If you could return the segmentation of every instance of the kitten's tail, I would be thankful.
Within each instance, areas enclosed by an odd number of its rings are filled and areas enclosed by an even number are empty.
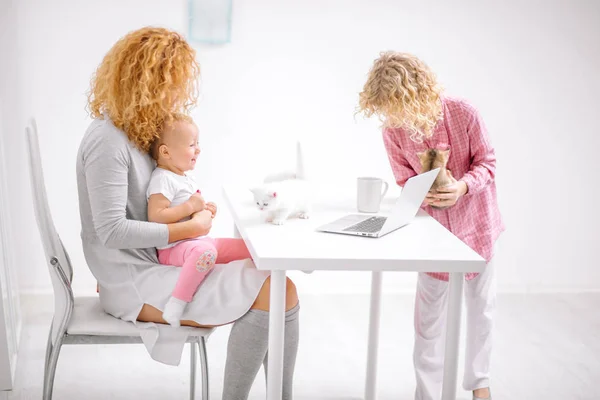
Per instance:
[[[281,182],[281,181],[293,179],[297,179],[297,174],[293,172],[279,172],[281,173],[276,173],[265,176],[264,183]]]
[[[305,180],[307,179],[305,171],[304,162],[304,158],[300,142],[299,140],[296,144],[296,179],[301,179]]]
[[[264,179],[264,183],[278,182],[286,180],[295,179],[301,179],[305,181],[306,177],[304,165],[304,159],[302,151],[300,142],[298,141],[296,145],[296,171],[292,172],[288,171],[271,174]]]

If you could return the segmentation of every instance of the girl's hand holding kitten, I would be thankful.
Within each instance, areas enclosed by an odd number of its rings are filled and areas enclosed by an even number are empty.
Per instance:
[[[468,192],[468,188],[465,182],[456,180],[451,173],[449,169],[447,172],[451,183],[445,186],[438,188],[436,192],[429,192],[426,197],[425,201],[427,205],[434,206],[439,209],[447,208],[455,205],[460,198]]]

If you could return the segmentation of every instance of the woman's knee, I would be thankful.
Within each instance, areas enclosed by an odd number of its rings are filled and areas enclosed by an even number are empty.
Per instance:
[[[268,311],[270,310],[270,293],[271,277],[269,276],[265,281],[252,307],[253,308]],[[286,278],[286,300],[285,309],[288,310],[292,308],[298,304],[298,296],[296,286],[290,278]]]
[[[286,310],[289,310],[297,305],[299,300],[296,287],[292,280],[289,278],[287,278],[286,283]]]

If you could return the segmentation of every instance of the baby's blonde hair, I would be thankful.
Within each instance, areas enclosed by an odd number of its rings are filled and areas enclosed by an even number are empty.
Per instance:
[[[442,90],[438,83],[435,75],[425,63],[411,54],[388,51],[381,53],[379,58],[375,60],[359,98],[358,112],[368,117],[376,114],[386,127],[407,129],[410,133],[410,137],[413,141],[420,142],[432,135],[437,122],[443,118],[441,95]]]
[[[104,58],[91,80],[91,86],[88,96],[88,108],[93,118],[100,118],[104,112],[110,117],[115,126],[124,131],[132,142],[142,151],[149,151],[152,143],[157,139],[165,122],[172,121],[174,114],[187,111],[196,103],[198,95],[197,87],[200,69],[195,57],[195,51],[180,34],[163,28],[146,27],[141,29],[131,32],[116,42]]]

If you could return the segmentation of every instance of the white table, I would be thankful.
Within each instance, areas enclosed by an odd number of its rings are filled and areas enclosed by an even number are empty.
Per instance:
[[[442,400],[455,400],[456,390],[462,291],[465,272],[482,272],[486,261],[432,218],[421,210],[411,224],[378,239],[324,233],[315,231],[316,227],[349,213],[356,213],[355,188],[350,185],[339,188],[318,187],[313,212],[309,220],[289,219],[285,225],[279,226],[266,223],[253,202],[252,194],[246,187],[224,186],[223,194],[233,217],[237,234],[243,238],[251,253],[258,269],[271,271],[271,280],[268,361],[267,400],[281,400],[282,380],[286,270],[309,270],[372,271],[371,295],[365,399],[372,400],[376,399],[376,380],[381,297],[382,271],[450,272],[450,278],[443,389]],[[389,212],[393,201],[391,197],[398,194],[398,190],[391,190],[388,198],[383,202],[381,213]]]

